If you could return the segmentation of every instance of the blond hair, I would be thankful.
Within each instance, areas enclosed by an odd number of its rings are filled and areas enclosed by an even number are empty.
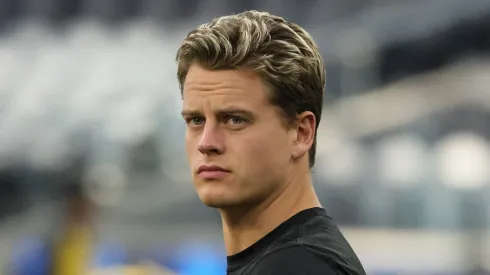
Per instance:
[[[178,50],[176,58],[178,65],[177,75],[181,91],[190,66],[195,63],[212,70],[229,69],[253,69],[271,89],[271,102],[282,110],[289,123],[293,122],[298,115],[305,111],[310,111],[316,116],[316,128],[318,128],[321,116],[326,77],[323,61],[316,45],[312,38],[303,28],[280,17],[272,15],[266,12],[248,11],[239,14],[220,17],[200,26],[189,33]],[[316,130],[314,142],[309,152],[309,158],[310,168],[314,165],[316,146]]]

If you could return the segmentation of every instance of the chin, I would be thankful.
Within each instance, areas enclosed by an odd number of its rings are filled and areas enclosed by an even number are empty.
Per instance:
[[[220,209],[230,207],[236,205],[236,203],[232,201],[222,197],[204,196],[199,195],[199,197],[202,203],[208,207]]]
[[[209,207],[214,208],[221,209],[225,208],[232,207],[242,204],[240,198],[235,198],[232,196],[228,196],[231,194],[224,194],[224,192],[215,192],[219,190],[200,189],[202,190],[198,190],[198,194],[199,198],[203,204]]]
[[[230,207],[230,206],[221,202],[217,202],[213,201],[214,202],[206,201],[202,201],[204,205],[206,205],[208,207],[216,209],[221,209],[225,208]]]

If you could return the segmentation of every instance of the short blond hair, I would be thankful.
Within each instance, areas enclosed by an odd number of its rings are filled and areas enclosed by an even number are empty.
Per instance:
[[[316,116],[316,129],[319,124],[322,110],[326,76],[323,60],[313,39],[303,28],[280,17],[272,15],[266,12],[252,11],[247,11],[239,14],[220,17],[200,26],[189,33],[178,50],[176,58],[178,65],[177,75],[181,92],[190,66],[195,63],[212,70],[231,69],[253,69],[272,90],[271,102],[282,110],[289,122],[293,122],[297,115],[305,111],[310,111]],[[309,152],[309,161],[310,167],[314,167],[316,147],[316,133],[314,142]]]

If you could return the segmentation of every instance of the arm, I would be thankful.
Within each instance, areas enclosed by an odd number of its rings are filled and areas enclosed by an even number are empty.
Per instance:
[[[266,256],[260,260],[253,270],[252,275],[327,275],[334,275],[338,274],[328,265],[328,263],[304,248],[299,246],[295,246],[282,249],[274,252]]]

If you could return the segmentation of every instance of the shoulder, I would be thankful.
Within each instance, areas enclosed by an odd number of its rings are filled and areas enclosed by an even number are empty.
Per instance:
[[[272,252],[263,257],[257,264],[253,270],[252,274],[285,275],[318,275],[333,275],[337,274],[325,260],[301,246],[297,245],[295,246],[291,246],[279,249]]]

